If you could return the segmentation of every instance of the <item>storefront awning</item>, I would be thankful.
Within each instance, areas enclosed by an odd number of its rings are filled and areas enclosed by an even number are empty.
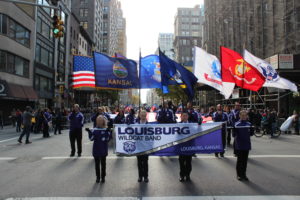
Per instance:
[[[28,100],[33,101],[38,99],[37,93],[35,91],[32,87],[28,86],[24,86],[15,84],[7,83],[8,89],[8,95],[5,97],[10,98],[11,98],[19,100]]]

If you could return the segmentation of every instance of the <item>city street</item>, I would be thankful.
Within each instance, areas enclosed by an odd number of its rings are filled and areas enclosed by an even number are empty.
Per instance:
[[[111,143],[110,151],[107,161],[107,175],[105,183],[95,184],[94,160],[91,156],[92,143],[88,139],[86,131],[83,137],[83,154],[81,158],[69,158],[70,151],[68,133],[65,129],[62,135],[53,136],[52,132],[50,139],[43,139],[41,134],[31,134],[32,144],[17,144],[17,135],[11,127],[4,130],[0,130],[0,199],[35,197],[62,197],[58,199],[65,197],[94,197],[102,197],[106,199],[113,199],[104,197],[120,197],[130,199],[167,199],[253,199],[252,195],[257,199],[276,199],[273,195],[281,199],[300,199],[300,173],[299,169],[300,163],[300,136],[292,135],[282,135],[277,139],[271,139],[266,136],[259,138],[252,137],[253,146],[248,163],[248,176],[251,182],[240,182],[235,177],[235,168],[236,158],[232,156],[232,148],[228,148],[224,158],[216,158],[212,155],[197,155],[197,158],[193,158],[193,168],[191,181],[182,183],[178,181],[179,165],[177,157],[150,157],[149,162],[149,183],[137,183],[137,162],[135,157],[117,157],[113,152],[113,144]],[[49,199],[47,198],[32,198],[36,199]]]

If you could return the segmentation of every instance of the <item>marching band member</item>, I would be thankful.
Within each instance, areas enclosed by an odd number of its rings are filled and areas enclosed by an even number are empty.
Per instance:
[[[148,175],[148,157],[150,157],[146,154],[142,155],[137,156],[138,168],[138,176],[139,174],[138,182],[141,182],[143,178],[145,180],[143,181],[147,183],[149,182]],[[146,117],[147,117],[147,112],[145,110],[141,110],[143,111],[140,111],[139,117],[136,123],[139,124],[148,124]]]
[[[107,128],[107,120],[104,116],[100,115],[99,115],[96,120],[96,127],[91,130],[87,129],[86,129],[89,133],[89,140],[94,141],[93,148],[93,155],[95,162],[96,179],[96,183],[100,183],[100,163],[101,165],[101,182],[103,183],[105,182],[106,170],[106,158],[108,154],[108,143],[112,137],[111,133]]]
[[[185,180],[188,181],[190,181],[190,176],[192,169],[192,159],[193,153],[183,153],[185,154],[180,154],[179,156],[180,172],[180,176],[179,181],[182,182]],[[192,123],[188,121],[189,116],[187,112],[183,112],[181,116],[181,123]]]
[[[237,123],[236,121],[233,132],[233,136],[235,140],[234,147],[235,145],[235,149],[237,156],[237,161],[236,165],[237,179],[241,181],[244,180],[248,181],[249,180],[246,174],[247,164],[249,152],[251,149],[251,142],[250,137],[254,135],[254,130],[251,126],[251,124],[247,119],[247,113],[245,110],[241,110],[239,114],[240,119]]]

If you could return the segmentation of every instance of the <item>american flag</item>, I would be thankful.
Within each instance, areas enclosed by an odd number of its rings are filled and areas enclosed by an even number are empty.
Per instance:
[[[95,74],[93,58],[89,57],[81,56],[74,56],[73,69],[73,77],[72,75],[73,83],[73,88],[88,87],[95,87]]]

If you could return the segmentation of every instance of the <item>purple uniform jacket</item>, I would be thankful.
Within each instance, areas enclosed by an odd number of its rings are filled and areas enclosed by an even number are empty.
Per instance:
[[[254,133],[254,131],[252,127],[251,128],[251,123],[247,121],[243,121],[239,120],[241,121],[236,122],[234,127],[233,136],[235,139],[235,148],[238,150],[251,150],[251,142],[250,138]]]
[[[94,141],[93,148],[93,155],[94,157],[98,157],[107,156],[108,154],[108,142],[111,140],[112,136],[111,132],[106,129],[102,128],[93,128],[90,134],[89,135],[90,140],[93,141]]]

